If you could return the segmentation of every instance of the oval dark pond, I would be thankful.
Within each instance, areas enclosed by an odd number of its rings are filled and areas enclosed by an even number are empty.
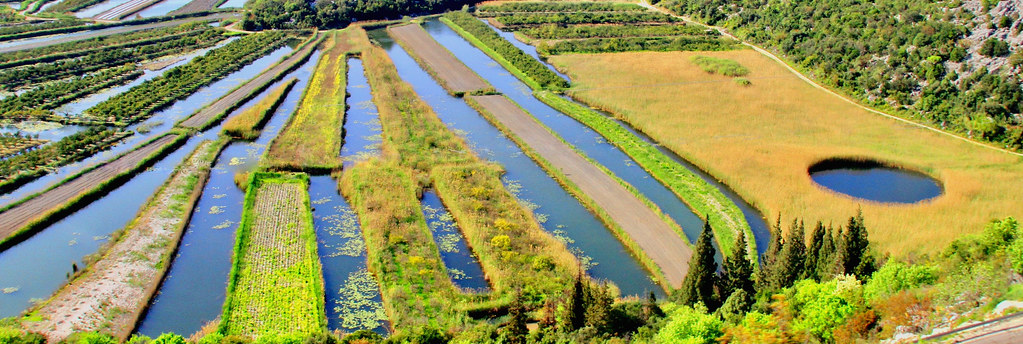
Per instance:
[[[807,170],[813,181],[828,189],[857,198],[886,203],[899,203],[910,204],[937,197],[943,193],[943,188],[938,181],[923,173],[896,167],[877,161],[838,158],[824,160],[813,165]]]

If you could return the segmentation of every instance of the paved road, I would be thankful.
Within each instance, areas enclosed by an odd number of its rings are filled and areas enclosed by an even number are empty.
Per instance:
[[[534,118],[504,96],[499,95],[469,96],[494,116],[498,121],[538,154],[563,173],[617,223],[660,268],[671,286],[678,289],[687,271],[692,252],[686,241],[645,204],[628,190],[552,134]]]
[[[467,93],[478,90],[489,88],[489,84],[483,80],[435,40],[418,24],[412,24],[388,28],[388,33],[421,62],[428,65],[427,70],[432,70],[435,75],[450,92],[457,93]]]
[[[0,53],[4,53],[38,48],[57,44],[77,41],[117,34],[131,32],[148,29],[168,27],[196,21],[215,21],[233,17],[237,15],[236,13],[218,13],[207,16],[196,17],[173,20],[140,25],[129,25],[97,30],[78,35],[70,34],[67,38],[30,42],[23,44],[13,44],[8,46],[0,47]],[[4,42],[7,43],[17,43],[15,42]]]
[[[166,135],[130,152],[91,171],[84,174],[77,178],[32,198],[0,214],[0,242],[4,241],[35,220],[47,216],[67,204],[72,199],[83,193],[91,190],[98,184],[107,182],[120,174],[134,169],[137,165],[155,152],[170,144],[176,139],[178,135]]]
[[[316,48],[318,44],[307,44],[302,50],[297,51],[285,60],[264,71],[240,87],[228,94],[222,97],[212,104],[199,110],[196,114],[180,123],[180,126],[188,128],[203,129],[204,126],[215,118],[238,104],[247,100],[253,96],[256,89],[264,88],[298,64],[305,60]],[[317,35],[310,38],[315,41],[320,35]]]

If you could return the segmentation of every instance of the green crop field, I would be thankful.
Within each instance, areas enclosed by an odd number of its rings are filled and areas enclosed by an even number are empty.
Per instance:
[[[232,268],[221,328],[225,334],[264,337],[304,336],[325,331],[323,282],[307,189],[308,177],[303,174],[254,173],[251,178],[237,235]]]

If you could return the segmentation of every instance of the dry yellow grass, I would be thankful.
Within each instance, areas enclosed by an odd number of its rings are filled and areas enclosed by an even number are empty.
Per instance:
[[[579,99],[616,114],[733,187],[773,220],[780,212],[786,220],[793,217],[843,224],[861,206],[872,238],[882,251],[898,256],[935,252],[962,234],[980,231],[988,220],[1009,216],[1023,217],[1023,159],[869,113],[805,83],[773,61],[750,49],[724,52],[633,53],[553,56],[551,61],[571,76],[575,84],[571,93]],[[942,181],[946,194],[921,203],[908,205],[881,204],[853,198],[827,190],[814,183],[807,174],[807,166],[821,159],[836,156],[869,157],[925,171]],[[689,57],[696,54],[733,59],[750,69],[751,86],[741,87],[729,77],[707,74],[691,62]]]

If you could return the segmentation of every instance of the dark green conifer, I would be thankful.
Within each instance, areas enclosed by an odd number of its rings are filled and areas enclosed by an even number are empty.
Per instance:
[[[876,261],[869,249],[869,243],[868,234],[863,221],[862,211],[858,211],[857,216],[850,217],[847,227],[842,236],[841,245],[839,245],[839,250],[841,263],[842,273],[855,275],[861,281],[870,276],[876,269]]]
[[[792,285],[802,277],[803,273],[806,254],[805,237],[804,226],[802,222],[794,220],[787,235],[785,247],[781,254],[781,259],[779,260],[778,275],[779,281],[778,286],[782,288],[788,287]]]
[[[585,325],[586,297],[586,288],[581,268],[576,278],[568,299],[568,303],[566,307],[567,315],[564,326],[566,332],[571,332]]]
[[[819,274],[819,264],[822,263],[822,257],[821,257],[825,239],[826,230],[822,222],[818,221],[811,235],[810,241],[808,245],[804,267],[804,272],[802,278],[811,279],[818,281],[822,278]]]
[[[521,294],[517,293],[509,307],[510,320],[505,329],[506,332],[505,337],[507,343],[516,344],[526,343],[526,339],[528,335],[527,320],[524,307],[521,301]]]
[[[761,258],[756,280],[758,290],[768,292],[779,289],[777,285],[775,276],[778,265],[777,263],[780,258],[780,254],[784,247],[783,236],[780,223],[781,215],[779,214],[775,224],[771,230],[771,240],[767,249]]]
[[[714,291],[717,264],[715,260],[716,250],[713,244],[713,235],[711,227],[708,221],[698,239],[695,250],[689,264],[688,272],[678,292],[678,301],[683,304],[690,305],[702,303],[710,310],[716,309],[718,305],[715,298]]]
[[[737,290],[743,290],[749,295],[754,295],[756,291],[753,279],[754,267],[747,254],[748,246],[743,232],[740,232],[737,238],[730,256],[724,258],[722,269],[722,274],[719,280],[719,291],[720,299],[724,300]]]

